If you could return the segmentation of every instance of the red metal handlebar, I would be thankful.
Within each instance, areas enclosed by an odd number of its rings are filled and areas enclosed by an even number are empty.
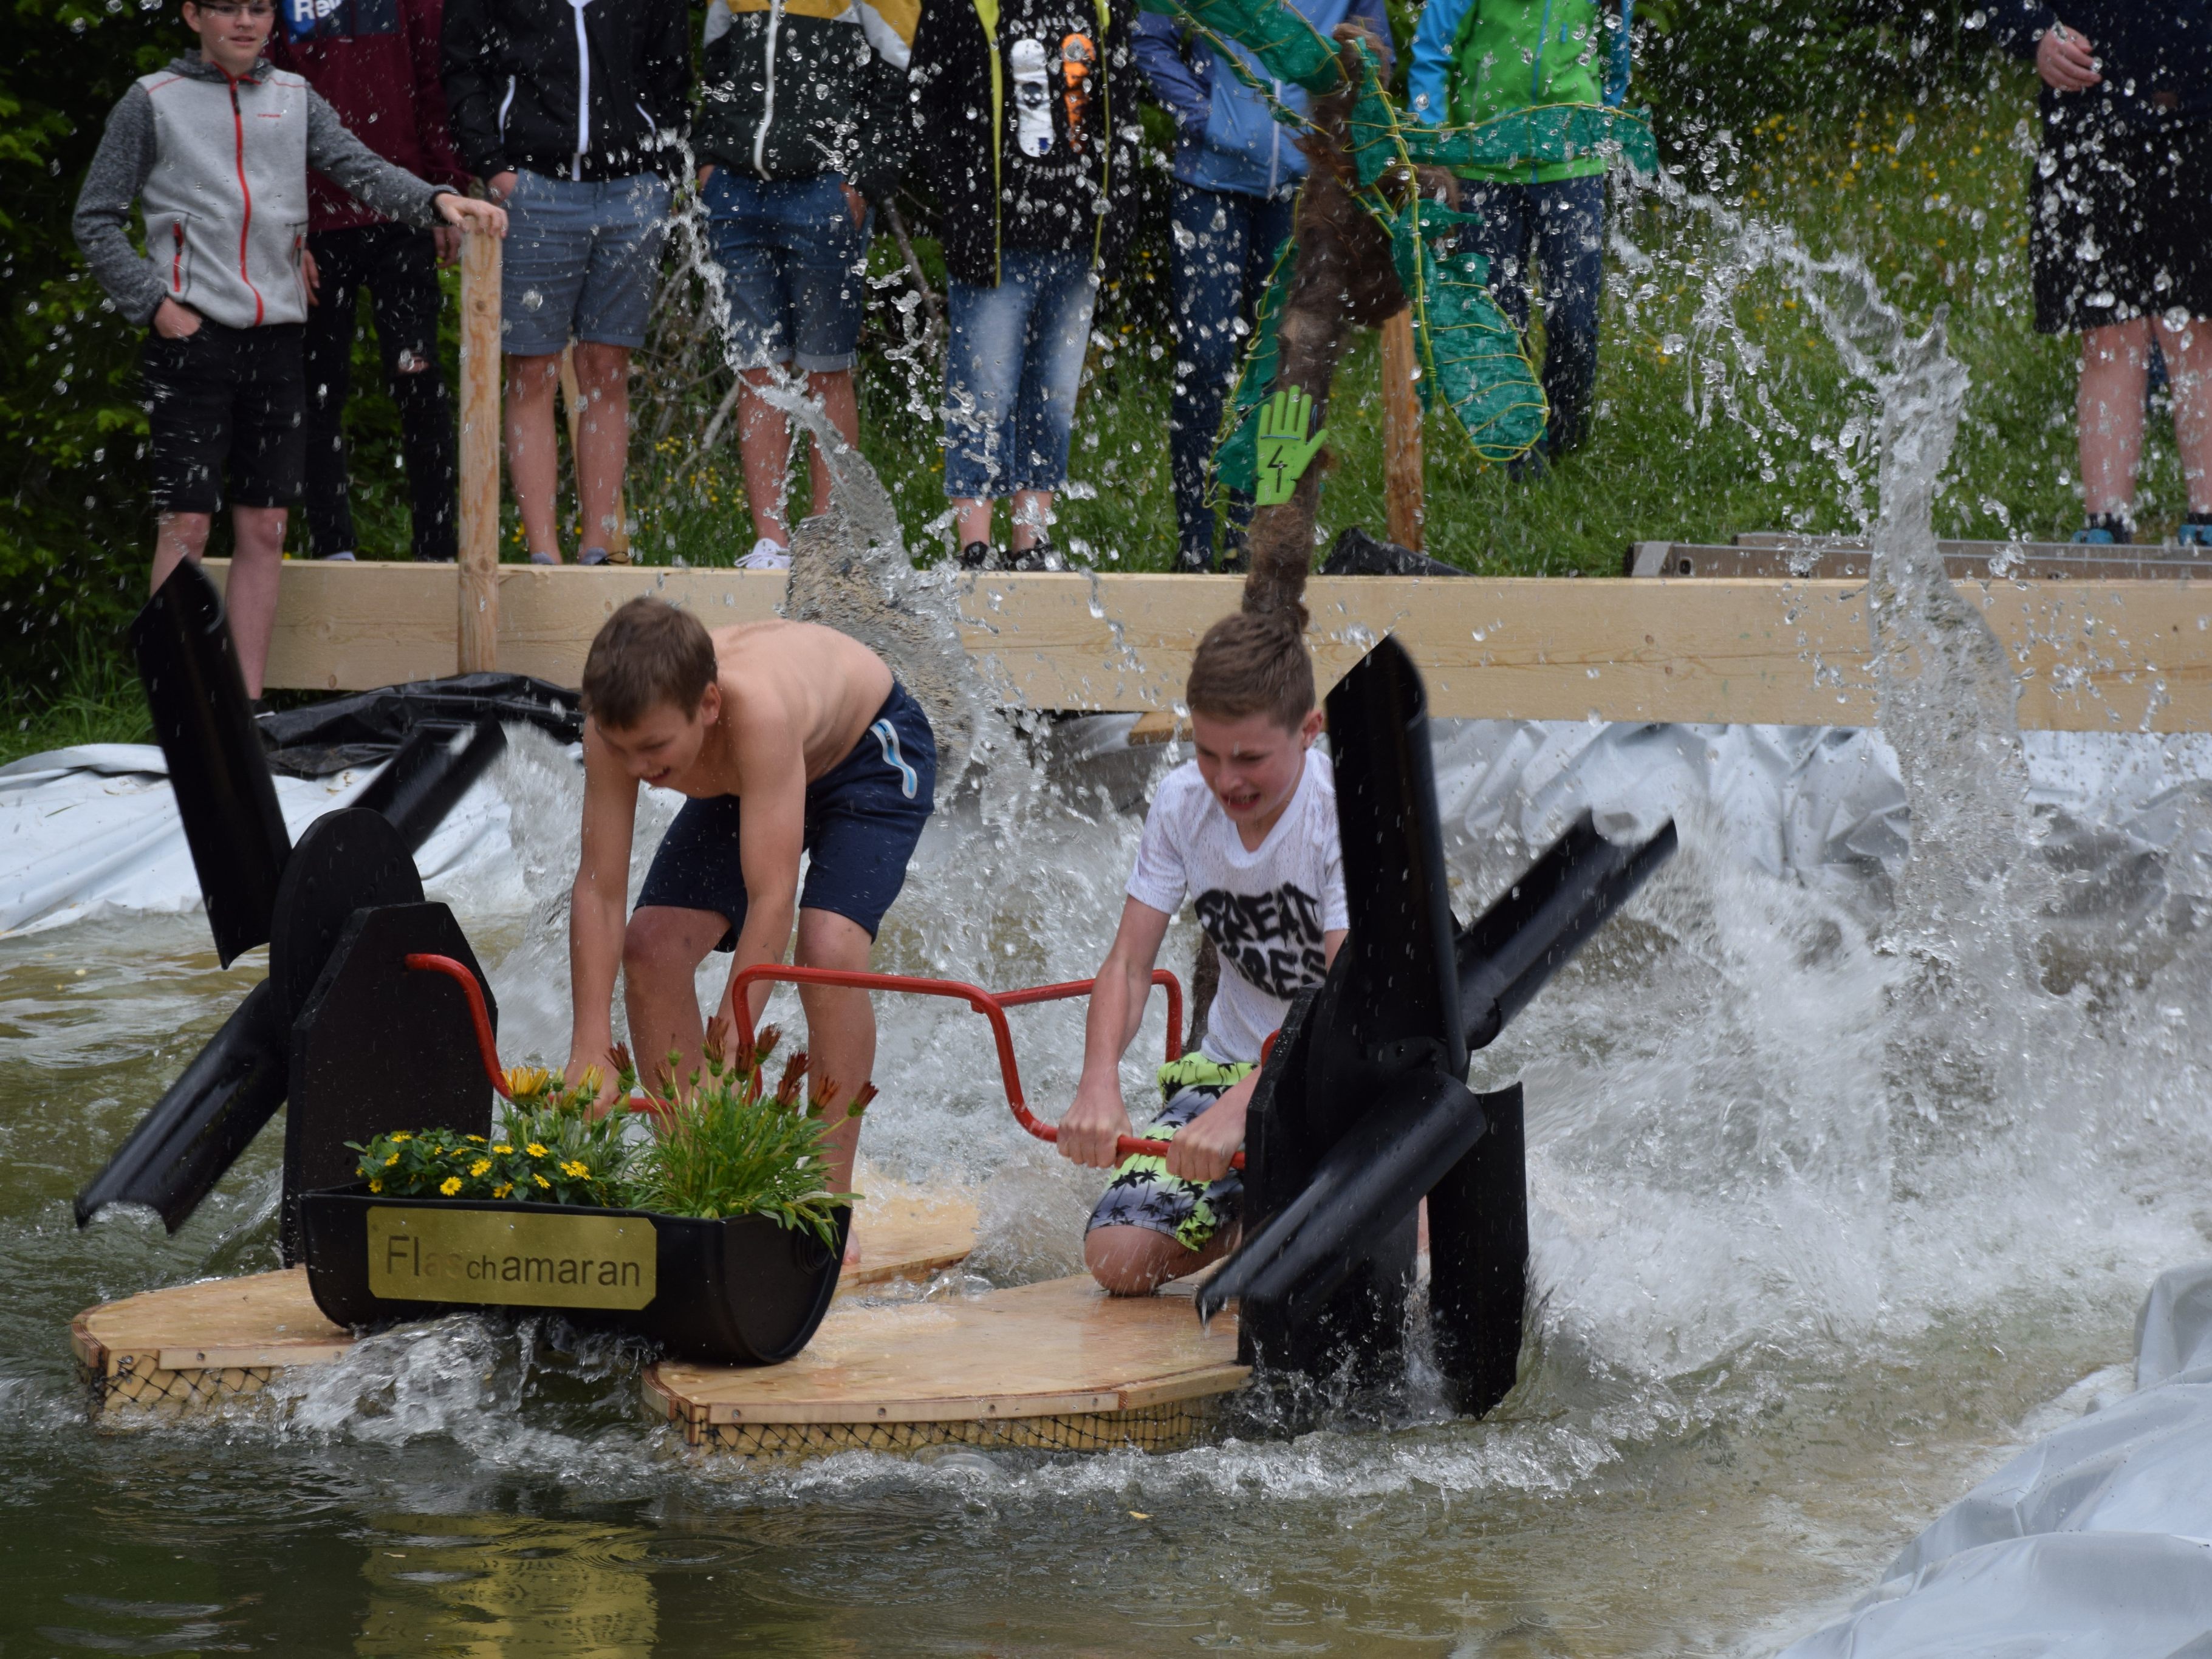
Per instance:
[[[777,964],[757,964],[741,970],[732,980],[730,993],[733,1007],[742,1007],[750,1026],[750,1008],[738,1000],[752,983],[762,981],[816,984],[937,996],[965,1001],[990,1022],[1009,1106],[1020,1127],[1038,1139],[1056,1143],[1059,1129],[1037,1119],[1026,1106],[1005,1012],[1006,1008],[1087,995],[1094,989],[1095,978],[994,994],[963,981]],[[1179,979],[1167,969],[1154,969],[1150,983],[1165,988],[1168,997],[1167,1060],[1180,1058],[1182,1000]],[[1170,1143],[1124,1134],[1116,1139],[1117,1155],[1164,1154]],[[1243,1152],[1232,1157],[1231,1168],[1243,1168]]]
[[[491,1085],[502,1098],[513,1099],[501,1065],[482,988],[475,974],[463,963],[441,954],[410,952],[404,958],[404,965],[410,970],[439,972],[460,983],[469,1006],[482,1060]]]
[[[1097,981],[1081,980],[995,994],[962,981],[775,964],[757,964],[740,971],[730,988],[733,1004],[753,982],[763,981],[815,984],[938,996],[963,1000],[990,1021],[1008,1103],[1020,1127],[1039,1140],[1057,1141],[1058,1128],[1040,1121],[1026,1108],[1005,1009],[1088,995]],[[442,973],[459,983],[466,999],[484,1069],[495,1091],[511,1100],[482,991],[474,972],[455,958],[432,953],[409,953],[404,960],[408,969]],[[1180,1058],[1183,994],[1177,977],[1167,969],[1155,969],[1151,982],[1167,991],[1166,1059],[1170,1061]],[[1167,1143],[1127,1134],[1117,1139],[1117,1154],[1165,1154]],[[1231,1159],[1231,1167],[1242,1170],[1244,1160],[1241,1152]]]

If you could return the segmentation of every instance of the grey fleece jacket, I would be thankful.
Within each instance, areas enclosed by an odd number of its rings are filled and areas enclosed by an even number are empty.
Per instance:
[[[239,81],[198,55],[137,80],[114,108],[82,188],[72,224],[76,242],[96,278],[131,321],[146,324],[166,296],[235,329],[305,321],[308,301],[301,264],[309,217],[308,169],[312,167],[373,210],[422,228],[438,223],[433,200],[447,189],[431,185],[378,156],[344,127],[329,104],[301,76],[261,62]],[[131,244],[127,227],[134,199],[143,209],[148,252],[143,257]]]

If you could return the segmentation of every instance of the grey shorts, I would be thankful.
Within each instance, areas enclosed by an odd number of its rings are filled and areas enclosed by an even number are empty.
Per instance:
[[[1243,1172],[1232,1169],[1217,1182],[1191,1182],[1169,1173],[1162,1156],[1136,1153],[1123,1161],[1091,1212],[1085,1231],[1104,1226],[1136,1226],[1170,1237],[1190,1250],[1202,1250],[1220,1233],[1235,1229],[1241,1214],[1243,1189]],[[1180,1129],[1210,1107],[1237,1079],[1183,1086],[1170,1098],[1161,1114],[1139,1133],[1146,1138],[1170,1141]]]
[[[573,340],[635,349],[645,342],[668,220],[669,191],[665,181],[653,173],[605,182],[580,182],[520,171],[507,204],[510,223],[502,258],[501,351],[513,356],[556,356]]]

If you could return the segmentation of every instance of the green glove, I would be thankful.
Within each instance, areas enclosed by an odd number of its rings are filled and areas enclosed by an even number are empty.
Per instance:
[[[1326,428],[1308,436],[1314,408],[1310,395],[1294,387],[1278,389],[1260,411],[1255,501],[1261,507],[1279,505],[1291,500],[1299,479],[1328,436]]]

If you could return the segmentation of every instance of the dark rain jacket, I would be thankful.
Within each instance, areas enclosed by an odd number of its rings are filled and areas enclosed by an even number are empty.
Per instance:
[[[479,179],[516,169],[581,181],[602,182],[678,167],[678,144],[687,128],[690,69],[689,17],[682,0],[447,0],[442,31],[445,89],[455,143],[464,164]]]
[[[1117,269],[1134,216],[1139,91],[1131,46],[1134,0],[924,0],[911,63],[917,167],[934,190],[940,209],[939,236],[951,277],[975,286],[996,286],[1001,251],[1088,252],[1102,276]]]
[[[452,145],[441,76],[441,0],[309,0],[306,7],[289,7],[270,46],[267,56],[277,68],[298,73],[327,100],[346,127],[383,158],[430,182],[463,189],[468,181]],[[317,173],[310,178],[311,233],[380,223],[383,219]],[[303,21],[295,14],[303,9],[313,13]]]
[[[882,199],[897,187],[910,148],[908,71],[920,0],[712,0],[706,21],[702,99],[696,135],[698,156],[742,175],[765,179],[805,179],[832,173],[873,199]]]
[[[2027,0],[2001,0],[1990,15],[1996,40],[2016,56],[2033,58],[2042,35],[2057,22],[2087,37],[2100,64],[2104,84],[2084,94],[2061,94],[2045,85],[2041,94],[2046,110],[2060,99],[2094,99],[2106,104],[2113,118],[2134,125],[2155,125],[2168,120],[2212,118],[2212,0],[2071,0],[2057,9]]]

